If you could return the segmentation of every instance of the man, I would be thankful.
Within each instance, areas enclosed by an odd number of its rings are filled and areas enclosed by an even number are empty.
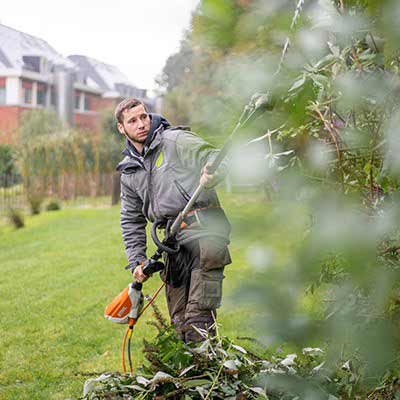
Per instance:
[[[126,148],[123,153],[125,157],[117,168],[121,173],[121,228],[127,256],[135,280],[142,282],[148,278],[143,274],[141,265],[146,259],[146,223],[161,220],[165,222],[173,220],[184,207],[200,182],[204,184],[206,190],[202,193],[189,216],[184,221],[186,226],[177,235],[176,239],[180,246],[179,253],[167,256],[165,260],[166,268],[161,275],[166,284],[166,297],[172,324],[185,342],[201,341],[201,337],[193,326],[207,330],[214,322],[214,315],[221,302],[223,273],[224,266],[231,262],[228,248],[230,227],[213,188],[223,177],[224,171],[213,174],[209,173],[208,167],[218,152],[204,140],[182,127],[171,127],[168,121],[160,115],[147,113],[144,104],[136,98],[127,98],[116,107],[115,115],[119,132],[126,137]]]

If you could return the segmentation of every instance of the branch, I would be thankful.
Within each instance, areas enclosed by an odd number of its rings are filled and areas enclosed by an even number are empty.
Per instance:
[[[400,246],[392,246],[388,248],[383,250],[380,253],[379,251],[379,255],[386,255],[390,253],[396,253],[400,252]]]
[[[325,127],[325,128],[329,133],[335,145],[338,159],[341,176],[342,189],[344,192],[344,175],[343,168],[341,163],[342,159],[341,158],[341,154],[337,140],[337,133],[328,122],[324,117],[316,104],[314,106],[314,110],[317,114],[323,123]]]

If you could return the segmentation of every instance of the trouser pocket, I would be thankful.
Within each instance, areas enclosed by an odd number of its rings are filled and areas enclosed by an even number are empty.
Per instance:
[[[216,237],[212,237],[208,238],[199,238],[200,260],[200,269],[205,272],[210,270],[219,269],[231,263],[231,259],[227,245],[226,241]]]
[[[199,310],[214,310],[220,307],[221,303],[222,295],[222,282],[224,277],[223,272],[223,268],[206,271],[202,271],[200,270],[196,271],[195,278],[198,282],[194,282],[192,288],[195,289],[193,295],[193,299],[197,303]],[[192,273],[192,278],[194,277]]]

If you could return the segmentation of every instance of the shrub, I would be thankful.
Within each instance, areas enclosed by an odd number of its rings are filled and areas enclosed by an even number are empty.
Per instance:
[[[56,211],[61,209],[61,206],[59,201],[54,199],[47,204],[46,209],[48,211]]]
[[[24,217],[22,210],[14,208],[10,208],[8,211],[8,215],[9,221],[13,224],[16,229],[22,228],[25,226]]]
[[[9,187],[13,185],[19,181],[20,177],[17,171],[15,163],[15,153],[13,148],[9,145],[0,145],[0,187]]]
[[[39,193],[34,193],[32,194],[28,194],[28,198],[27,199],[30,206],[31,213],[32,215],[36,215],[40,213],[41,209],[41,206],[44,200],[44,198],[43,194]]]
[[[21,137],[25,144],[28,142],[34,142],[38,137],[43,136],[50,135],[54,135],[58,133],[62,130],[62,123],[59,119],[56,113],[52,111],[44,109],[33,109],[31,110],[25,110],[22,115],[20,133]]]

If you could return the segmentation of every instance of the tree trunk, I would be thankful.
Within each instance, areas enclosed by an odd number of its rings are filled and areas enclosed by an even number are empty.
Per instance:
[[[112,176],[112,192],[111,205],[115,205],[119,203],[120,199],[120,181],[121,177],[119,172],[114,172]]]

